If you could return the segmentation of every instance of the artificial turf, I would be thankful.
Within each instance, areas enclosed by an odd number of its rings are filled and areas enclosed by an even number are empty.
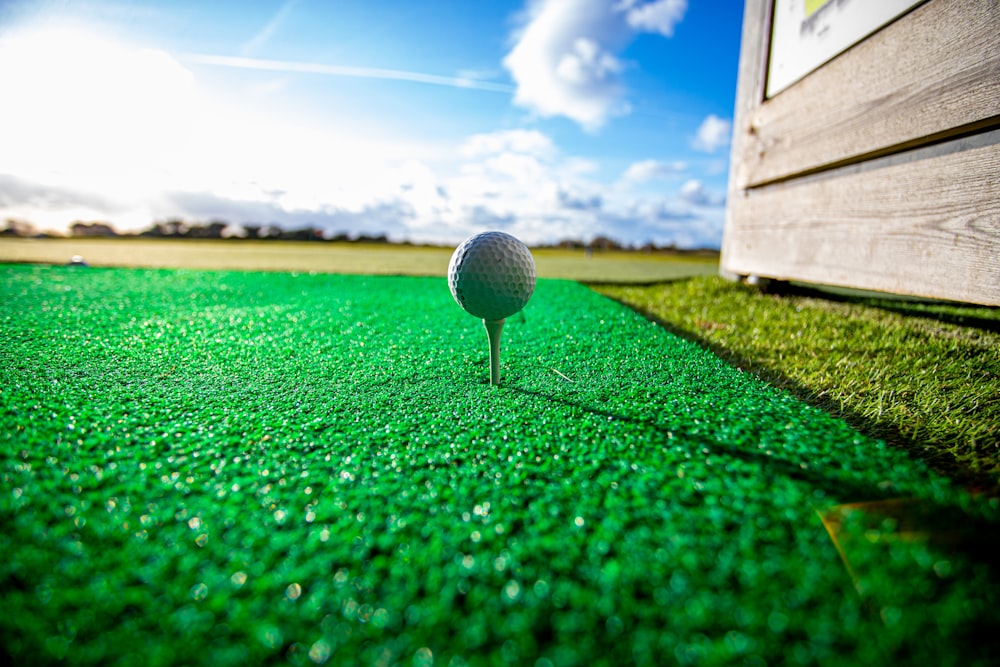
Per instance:
[[[443,278],[11,266],[0,267],[0,435],[0,593],[3,597],[0,637],[6,656],[21,664],[364,664],[451,665],[992,664],[997,658],[997,572],[991,558],[1000,511],[995,501],[976,499],[916,461],[574,282],[540,279],[532,302],[504,328],[503,387],[490,387],[483,326],[455,306]],[[930,514],[956,516],[980,529],[975,546],[907,538],[893,520],[843,512],[835,544],[820,518],[845,503],[913,498]]]

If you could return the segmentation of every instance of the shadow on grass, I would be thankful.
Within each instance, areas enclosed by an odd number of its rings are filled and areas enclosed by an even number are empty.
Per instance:
[[[888,294],[834,289],[824,289],[796,283],[774,281],[761,288],[760,292],[780,296],[792,296],[814,298],[835,302],[863,305],[907,317],[931,320],[958,326],[1000,333],[1000,308],[981,305],[893,295]]]
[[[863,302],[867,305],[907,317],[927,319],[958,326],[978,329],[995,333],[1000,333],[1000,309],[992,309],[988,307],[959,304],[950,304],[946,306],[931,306],[915,304],[896,303],[891,301],[874,300]],[[992,313],[995,311],[996,318],[985,317],[978,313]]]
[[[843,420],[860,433],[884,441],[888,444],[924,461],[936,471],[972,491],[1000,495],[995,476],[988,472],[976,472],[961,464],[950,454],[940,449],[929,450],[925,445],[891,425],[847,408],[840,401],[833,401],[776,369],[710,340],[689,328],[678,326],[624,300],[609,296],[613,300],[637,313],[671,333],[710,351],[731,365],[751,373],[770,385],[786,390],[800,400]],[[904,315],[960,324],[962,306],[946,306],[957,313],[922,310],[930,306],[929,302],[906,302],[901,299],[899,305],[889,299],[872,303],[869,298],[831,293],[806,286],[784,283],[770,286],[762,292],[784,296],[810,297],[845,303],[853,303],[900,312]],[[974,318],[983,328],[1000,327],[1000,311],[998,311],[998,321],[987,318]],[[945,307],[936,301],[932,307]],[[982,307],[970,307],[981,311]]]
[[[802,468],[795,462],[761,452],[734,446],[718,440],[688,433],[672,427],[668,431],[693,447],[756,465],[770,474],[770,479],[760,480],[763,485],[778,477],[785,477],[821,490],[830,498],[850,498],[853,502],[824,509],[815,508],[819,517],[846,511],[861,511],[870,529],[879,532],[886,530],[886,519],[892,522],[888,532],[899,539],[925,542],[937,552],[960,557],[985,569],[991,581],[1000,584],[1000,565],[995,556],[1000,550],[1000,517],[995,512],[989,517],[973,514],[961,506],[941,503],[925,498],[900,498],[889,490],[863,483],[830,469]],[[653,421],[614,412],[540,391],[508,385],[506,389],[525,395],[585,411],[595,415],[637,425],[663,434],[666,442],[668,429]]]
[[[759,466],[776,477],[782,476],[802,482],[822,491],[831,498],[849,498],[853,500],[873,501],[890,499],[895,496],[887,490],[856,482],[845,475],[840,475],[829,471],[825,473],[813,468],[803,468],[798,464],[783,458],[761,452],[734,446],[717,440],[691,434],[673,427],[669,429],[653,421],[641,419],[595,407],[584,403],[573,401],[554,395],[521,387],[507,386],[509,390],[568,407],[579,409],[604,418],[637,425],[650,430],[662,433],[664,442],[669,438],[668,433],[697,449],[703,449],[719,456],[726,456]]]
[[[938,592],[925,599],[912,599],[918,604],[932,604],[951,587],[934,567],[933,572],[915,562],[914,577],[893,581],[870,580],[878,574],[866,569],[864,563],[891,557],[886,545],[895,542],[919,542],[927,545],[939,564],[965,563],[971,568],[967,573],[981,573],[991,591],[1000,587],[1000,562],[995,558],[1000,546],[1000,517],[996,512],[986,513],[960,505],[923,498],[897,498],[887,489],[861,482],[832,468],[802,468],[793,461],[725,443],[717,439],[688,433],[671,426],[670,432],[692,447],[759,466],[766,478],[758,482],[771,486],[775,478],[784,477],[823,491],[828,498],[851,498],[860,501],[826,508],[815,507],[817,531],[826,529],[845,567],[845,574],[854,582],[863,603],[875,619],[879,619],[882,606],[895,598],[892,588],[920,586]],[[654,421],[621,414],[549,393],[508,385],[509,390],[528,396],[588,412],[595,415],[641,426],[663,434],[663,441],[667,440],[667,429]],[[983,649],[983,641],[997,643],[998,618],[989,612],[970,619],[956,633],[966,641]],[[830,530],[830,519],[851,512],[862,517],[860,527],[844,532]],[[859,576],[870,583],[859,587]],[[845,551],[845,539],[851,540],[849,549]],[[864,557],[855,563],[855,556]]]
[[[930,456],[941,452],[926,449],[925,445],[889,424],[853,411],[793,379],[781,371],[713,342],[692,328],[678,326],[624,300],[604,294],[675,335],[708,350],[728,363],[752,373],[766,383],[785,390],[800,400],[843,420],[860,433],[884,441],[891,446],[927,463],[930,467],[976,496],[971,503],[943,503],[911,498],[890,498],[885,491],[850,480],[844,480],[834,471],[803,471],[790,461],[782,461],[767,457],[763,464],[776,472],[813,484],[824,490],[834,489],[833,497],[851,496],[855,502],[833,508],[829,511],[860,510],[866,524],[876,531],[887,525],[895,526],[899,539],[925,541],[936,553],[949,555],[984,569],[992,586],[1000,585],[1000,564],[995,556],[1000,550],[1000,517],[990,499],[1000,495],[994,476],[969,470],[946,455],[935,459]],[[995,331],[1000,323],[1000,311],[976,306],[872,298],[868,296],[832,294],[805,286],[790,285],[781,295],[810,297],[855,304],[896,312],[908,316]],[[723,443],[704,443],[717,451],[721,448],[743,459],[755,458],[753,452],[737,451]]]

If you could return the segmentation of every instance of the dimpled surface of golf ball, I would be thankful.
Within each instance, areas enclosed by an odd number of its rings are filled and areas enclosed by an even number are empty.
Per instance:
[[[519,312],[527,303],[533,292],[536,280],[535,261],[526,245],[511,235],[501,232],[486,232],[472,236],[457,247],[450,260],[448,272],[448,281],[451,292],[457,303],[470,314],[486,320],[500,320]]]

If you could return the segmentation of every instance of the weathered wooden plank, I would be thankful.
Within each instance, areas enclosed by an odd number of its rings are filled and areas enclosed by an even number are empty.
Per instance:
[[[1000,306],[1000,130],[995,131],[922,150],[931,157],[909,161],[895,157],[872,161],[868,167],[851,168],[752,190],[731,200],[721,262],[723,271],[738,275],[753,275]]]
[[[739,149],[733,174],[736,186],[742,189],[923,144],[963,132],[1000,125],[1000,0],[931,0],[845,52],[772,99],[761,102],[755,91],[745,98],[741,89],[739,105],[751,105],[752,110],[737,109],[734,143]],[[746,72],[748,86],[756,87],[751,68],[759,68],[759,55],[754,54],[751,61],[741,62],[741,87]],[[751,17],[751,1],[746,7],[747,20],[761,20],[759,7],[752,8],[758,15]],[[747,44],[748,33],[745,29],[743,55],[750,53],[759,45]]]
[[[747,0],[744,7],[740,55],[737,82],[736,101],[734,112],[734,130],[731,142],[731,155],[728,184],[728,196],[731,200],[737,193],[740,175],[743,169],[742,156],[749,151],[745,146],[749,140],[749,134],[739,129],[748,126],[755,111],[764,99],[773,5],[773,0]]]

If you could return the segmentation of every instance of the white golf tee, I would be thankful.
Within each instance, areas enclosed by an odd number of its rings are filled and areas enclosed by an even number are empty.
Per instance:
[[[505,319],[493,320],[482,319],[488,335],[490,350],[490,383],[495,386],[500,386],[500,342],[502,329]]]

